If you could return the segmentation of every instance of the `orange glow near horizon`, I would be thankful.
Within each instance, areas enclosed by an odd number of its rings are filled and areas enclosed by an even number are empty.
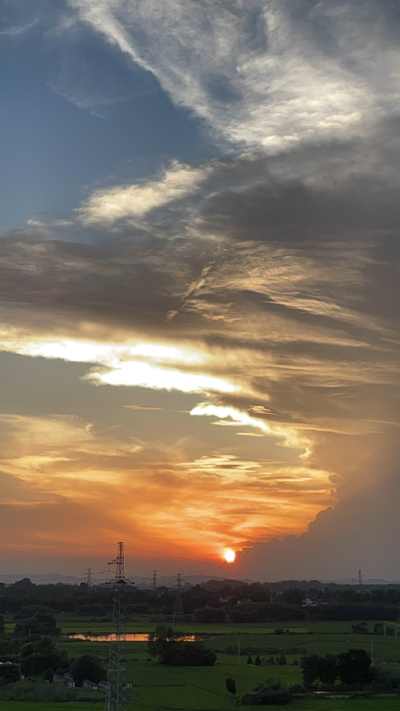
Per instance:
[[[236,558],[236,554],[234,550],[229,548],[225,550],[224,554],[224,558],[227,563],[232,563],[234,562]]]

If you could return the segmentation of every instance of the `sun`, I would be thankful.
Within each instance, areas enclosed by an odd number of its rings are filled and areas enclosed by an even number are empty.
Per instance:
[[[232,563],[235,561],[236,555],[235,551],[232,549],[229,548],[225,550],[224,554],[224,558],[227,563]]]

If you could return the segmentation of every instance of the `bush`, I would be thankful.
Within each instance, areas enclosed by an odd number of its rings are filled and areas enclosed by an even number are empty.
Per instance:
[[[400,690],[400,673],[397,671],[378,668],[376,671],[376,675],[373,681],[370,686],[370,690],[374,693],[397,692]]]
[[[234,623],[247,623],[258,622],[260,618],[259,612],[257,608],[249,609],[238,609],[236,608],[231,611],[229,616],[229,620]]]
[[[235,680],[231,677],[229,678],[227,678],[225,683],[227,688],[228,692],[235,696],[236,692],[236,685]]]
[[[38,614],[54,614],[54,610],[48,606],[40,605],[29,605],[22,607],[19,611],[14,614],[14,618],[15,620],[31,618]]]
[[[12,701],[33,702],[65,702],[74,700],[75,696],[72,690],[66,687],[62,684],[48,684],[42,680],[38,680],[24,679],[12,685],[9,685],[0,689],[0,699]]]
[[[351,626],[353,634],[360,634],[364,635],[369,634],[368,624],[364,621],[351,625]]]
[[[126,607],[126,613],[129,614],[147,614],[149,611],[149,604],[145,602],[141,602],[143,603],[132,604],[128,604]]]
[[[301,684],[297,683],[288,688],[290,689],[291,694],[305,694],[307,693],[307,689]]]
[[[151,656],[158,656],[160,663],[171,666],[213,666],[217,658],[215,654],[212,650],[206,648],[202,642],[185,642],[180,639],[184,633],[160,625],[150,636],[149,641],[149,651]]]
[[[257,687],[251,692],[249,692],[242,697],[240,703],[246,705],[284,705],[289,703],[292,699],[292,694],[288,689],[276,688],[277,684],[272,685],[274,686],[261,685]]]
[[[210,607],[206,608],[196,609],[194,612],[194,621],[200,623],[222,623],[226,621],[226,614],[224,608],[215,608]]]
[[[0,665],[0,686],[4,686],[11,683],[14,683],[20,679],[20,674],[18,666],[14,664],[6,664],[8,663]]]

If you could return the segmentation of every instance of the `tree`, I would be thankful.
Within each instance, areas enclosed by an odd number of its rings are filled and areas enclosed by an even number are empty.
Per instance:
[[[217,658],[215,654],[212,650],[206,648],[202,642],[186,642],[182,639],[183,633],[164,626],[158,626],[153,634],[152,632],[149,637],[149,651],[151,656],[158,656],[160,662],[170,666],[210,666],[214,665]]]
[[[30,636],[32,634],[47,635],[54,635],[59,633],[59,629],[57,625],[56,619],[52,613],[41,611],[43,610],[38,610],[30,617],[24,617],[17,620],[13,632],[15,636],[24,637]]]
[[[253,663],[252,661],[252,657],[249,655],[247,659],[247,664],[251,664]]]
[[[285,653],[282,653],[279,659],[279,665],[286,665],[287,663],[286,658],[284,654]]]
[[[1,614],[0,617],[0,634],[3,634],[5,630],[5,625],[4,618]]]
[[[29,605],[22,607],[19,611],[14,614],[14,619],[16,620],[29,618],[34,617],[37,613],[52,614],[54,613],[53,609],[47,606],[43,605]]]
[[[21,669],[22,673],[26,676],[31,676],[40,675],[49,670],[64,669],[68,668],[67,656],[66,652],[57,650],[52,639],[48,637],[40,637],[30,642],[22,644],[20,653],[23,658]]]
[[[354,634],[361,634],[366,635],[364,634],[369,634],[368,624],[364,621],[355,624],[351,626]]]
[[[85,679],[87,679],[97,684],[100,681],[106,677],[106,672],[97,657],[90,655],[84,655],[73,660],[69,668],[69,672],[74,679],[77,686],[82,686]]]
[[[255,659],[255,665],[260,666],[261,664],[261,660],[259,655],[257,655]],[[285,662],[286,664],[286,659]]]
[[[338,675],[342,683],[348,685],[365,685],[371,683],[374,677],[374,673],[371,667],[371,659],[364,649],[350,649],[349,651],[339,654],[337,658],[337,665]]]
[[[336,655],[329,654],[324,657],[321,657],[319,663],[319,675],[320,681],[324,684],[334,684],[338,675],[337,660]]]
[[[232,677],[228,677],[230,678],[227,678],[225,684],[227,689],[230,694],[235,695],[236,695],[236,685],[235,681]]]
[[[320,659],[317,654],[313,654],[303,657],[301,660],[301,669],[303,680],[304,686],[309,690],[319,677],[320,669]]]
[[[194,610],[194,621],[201,623],[222,623],[226,621],[226,614],[224,609],[222,608],[204,607],[206,608],[202,608]]]
[[[0,665],[0,687],[10,683],[14,683],[20,679],[20,673],[17,665],[13,664],[6,664],[8,663]]]

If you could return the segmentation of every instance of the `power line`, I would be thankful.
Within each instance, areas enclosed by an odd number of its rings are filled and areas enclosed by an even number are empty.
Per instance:
[[[108,565],[115,565],[114,591],[113,604],[113,637],[110,643],[108,665],[107,679],[109,687],[105,701],[105,711],[123,711],[125,698],[124,696],[125,686],[125,668],[123,665],[124,646],[126,637],[126,621],[123,613],[122,600],[123,589],[126,583],[125,575],[124,552],[124,546],[123,542],[118,542],[118,556]]]
[[[184,612],[182,598],[182,578],[181,574],[177,574],[176,585],[176,591],[175,602],[173,612],[173,625],[176,619],[182,619],[184,615]]]

